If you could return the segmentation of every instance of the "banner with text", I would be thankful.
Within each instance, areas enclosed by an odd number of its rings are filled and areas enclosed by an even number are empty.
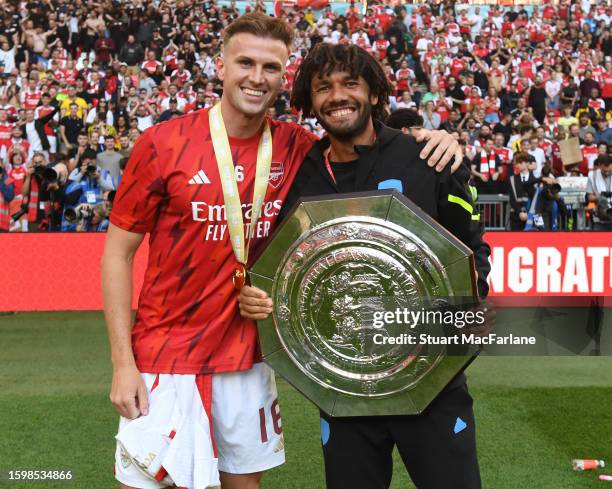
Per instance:
[[[490,244],[492,269],[489,279],[492,297],[523,300],[546,297],[606,297],[606,306],[612,298],[612,233],[498,233],[486,233],[485,239]],[[0,269],[5,277],[0,283],[0,311],[69,310],[102,310],[100,266],[104,245],[105,234],[87,234],[49,233],[45,234],[4,234],[1,238]],[[135,307],[146,265],[148,245],[145,239],[135,259],[133,303]]]

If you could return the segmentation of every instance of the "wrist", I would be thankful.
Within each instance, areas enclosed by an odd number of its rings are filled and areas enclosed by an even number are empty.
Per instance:
[[[128,369],[137,368],[133,354],[130,351],[129,355],[124,355],[112,356],[111,360],[114,371],[130,368]]]

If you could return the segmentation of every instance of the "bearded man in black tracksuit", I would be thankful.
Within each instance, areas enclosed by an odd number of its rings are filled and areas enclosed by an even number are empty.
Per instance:
[[[376,120],[383,117],[386,101],[392,89],[379,64],[366,52],[355,46],[318,44],[303,61],[295,79],[292,104],[306,115],[314,114],[329,135],[315,144],[298,172],[281,212],[281,218],[287,215],[300,197],[393,188],[404,194],[473,250],[476,260],[479,294],[484,298],[488,291],[487,283],[489,246],[482,240],[482,230],[468,184],[469,170],[464,167],[452,175],[449,167],[440,173],[432,172],[419,154],[423,148],[413,137],[385,126]],[[392,476],[392,449],[396,446],[413,481],[419,489],[476,489],[481,487],[475,440],[475,424],[471,398],[467,390],[464,373],[455,377],[421,415],[332,418],[321,412],[321,425],[327,489],[387,489]],[[241,312],[248,317],[260,320],[271,311],[271,300],[259,289],[246,287],[240,292]],[[458,430],[457,418],[462,420]]]

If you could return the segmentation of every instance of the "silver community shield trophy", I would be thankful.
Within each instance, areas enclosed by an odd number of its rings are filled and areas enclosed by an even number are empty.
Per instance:
[[[267,320],[257,323],[263,359],[278,373],[330,416],[346,416],[416,414],[422,412],[451,379],[467,366],[477,352],[473,347],[449,355],[445,344],[419,344],[418,340],[422,334],[429,338],[447,336],[448,325],[437,323],[407,325],[405,321],[383,321],[385,312],[431,310],[436,301],[476,302],[476,278],[473,254],[467,247],[402,194],[393,190],[302,199],[277,231],[250,271],[251,284],[269,293],[274,303],[273,313]],[[415,344],[408,344],[407,336],[413,337]]]

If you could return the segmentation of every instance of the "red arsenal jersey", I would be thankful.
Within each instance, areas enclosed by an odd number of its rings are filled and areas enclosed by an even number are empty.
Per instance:
[[[4,124],[0,123],[0,150],[4,146],[8,148],[12,135],[12,129],[14,124],[8,122]]]
[[[293,82],[297,73],[299,66],[296,62],[292,64],[288,64],[286,67],[285,73],[286,81],[285,88],[290,91],[292,91],[291,90],[293,86]]]
[[[510,148],[506,147],[500,147],[502,148],[495,147],[494,146],[493,151],[499,158],[502,163],[509,163],[512,161],[513,157],[513,152]]]
[[[583,158],[583,167],[588,169],[588,171],[592,170],[594,166],[594,162],[597,158],[598,154],[598,148],[596,144],[586,145],[588,144],[581,144],[580,147]]]
[[[526,60],[528,61],[520,61],[518,67],[520,71],[522,69],[526,77],[532,80],[534,79],[534,65],[532,61]]]
[[[14,186],[15,195],[19,195],[21,194],[24,181],[28,172],[24,165],[19,165],[21,166],[11,168],[8,172],[9,179],[11,179]]]
[[[597,65],[592,68],[592,79],[601,84],[603,80],[604,75],[606,72],[604,67],[600,65]]]
[[[485,98],[485,102],[487,103],[485,111],[488,114],[492,113],[496,113],[500,110],[501,104],[501,100],[497,97],[492,97],[488,96]]]
[[[602,78],[603,78],[603,86],[601,96],[604,98],[608,98],[612,97],[612,72],[605,72]]]
[[[538,147],[542,149],[544,152],[547,158],[551,158],[553,142],[547,139],[543,139],[540,143],[539,141]]]
[[[401,69],[397,70],[395,77],[397,81],[397,91],[403,91],[408,89],[409,81],[414,78],[414,72],[410,68]]]
[[[150,75],[154,74],[157,70],[158,67],[163,67],[162,63],[160,61],[156,60],[148,60],[144,62],[143,62],[141,66],[141,69],[145,70]]]
[[[236,263],[228,232],[223,194],[209,129],[208,110],[203,109],[152,127],[143,133],[136,144],[121,181],[111,216],[111,222],[122,229],[138,233],[150,233],[148,262],[132,335],[132,343],[137,365],[141,372],[191,374],[248,370],[257,358],[257,334],[254,322],[242,318],[239,313],[237,298],[231,279]],[[316,138],[298,125],[269,120],[273,142],[273,156],[267,193],[260,217],[255,226],[249,256],[254,257],[270,235],[297,170]],[[260,134],[247,139],[230,139],[245,228],[250,226],[257,151]]]
[[[447,31],[448,33],[453,35],[454,36],[458,36],[460,31],[460,28],[458,24],[454,22],[452,22],[447,24]]]
[[[462,60],[455,58],[454,57],[451,61],[451,65],[450,69],[451,73],[454,77],[458,77],[459,73],[465,68],[465,62]]]
[[[377,51],[380,58],[383,59],[386,57],[386,52],[388,45],[389,47],[389,42],[385,39],[377,39],[374,43],[375,50]]]
[[[28,90],[24,90],[22,96],[22,101],[24,109],[35,109],[42,97],[42,92],[39,90],[30,91]]]
[[[189,71],[185,70],[184,69],[181,73],[179,69],[175,70],[171,73],[171,78],[176,78],[179,86],[183,86],[185,83],[191,79],[191,74]]]

